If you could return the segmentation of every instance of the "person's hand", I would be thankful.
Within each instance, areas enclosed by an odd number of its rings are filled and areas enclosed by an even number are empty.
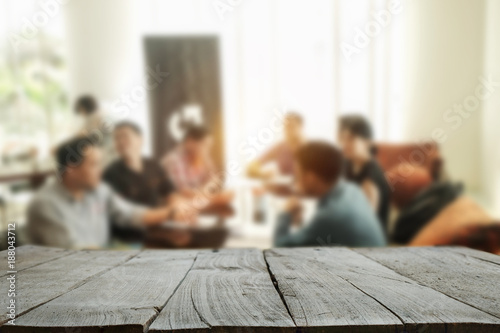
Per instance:
[[[293,197],[289,199],[288,200],[285,205],[285,211],[292,214],[298,212],[302,209],[302,205],[300,201],[297,197]]]
[[[198,210],[194,207],[192,203],[192,199],[184,198],[180,196],[172,197],[170,201],[170,210],[171,210],[169,218],[174,221],[179,222],[185,224],[192,225],[196,224],[198,216]]]
[[[264,180],[264,181],[268,181],[272,179],[277,176],[277,174],[276,170],[270,169],[266,170],[264,170],[260,172],[260,178]]]
[[[189,225],[191,226],[196,225],[198,218],[198,213],[195,209],[191,209],[183,210],[185,209],[180,209],[178,210],[174,210],[172,215],[172,219],[176,222],[178,222]]]
[[[233,190],[227,190],[213,195],[212,199],[211,200],[211,204],[222,205],[226,205],[230,203],[234,198],[235,194]]]
[[[262,196],[268,192],[268,191],[267,187],[263,186],[258,186],[260,187],[253,187],[252,189],[252,193],[254,197],[258,197]]]
[[[293,224],[297,226],[301,224],[302,218],[302,213],[303,209],[301,201],[296,197],[289,198],[285,205],[285,212],[289,213],[292,217],[293,221]]]
[[[181,189],[179,192],[180,196],[186,198],[191,198],[195,197],[196,193],[196,191],[191,189]]]

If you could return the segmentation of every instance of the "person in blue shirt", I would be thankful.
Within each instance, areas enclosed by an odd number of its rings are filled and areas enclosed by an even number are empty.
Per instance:
[[[319,141],[314,141],[306,144],[299,149],[296,155],[296,171],[297,183],[303,195],[319,199],[317,209],[311,221],[296,231],[292,233],[290,229],[293,224],[300,219],[301,208],[300,201],[296,198],[292,198],[287,202],[284,213],[280,215],[275,232],[274,243],[275,247],[319,246],[323,245],[359,247],[376,247],[386,245],[384,233],[375,213],[366,197],[358,186],[347,181],[342,178],[343,164],[343,158],[340,150],[328,143]]]

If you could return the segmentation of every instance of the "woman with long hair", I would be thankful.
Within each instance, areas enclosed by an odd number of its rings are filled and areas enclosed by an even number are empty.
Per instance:
[[[341,117],[339,121],[339,142],[343,152],[345,160],[345,177],[349,180],[358,184],[362,189],[371,205],[376,212],[381,223],[387,234],[387,228],[390,200],[390,188],[385,177],[384,173],[375,158],[376,151],[373,145],[373,133],[371,125],[365,117],[358,115],[347,115]]]

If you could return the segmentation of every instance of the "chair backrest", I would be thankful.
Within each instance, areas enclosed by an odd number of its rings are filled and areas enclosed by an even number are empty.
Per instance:
[[[422,190],[431,184],[433,180],[437,180],[441,177],[442,171],[442,160],[440,154],[438,145],[433,142],[424,142],[419,144],[413,143],[404,144],[380,143],[375,143],[376,153],[376,158],[384,172],[392,192],[391,197],[391,201],[396,207],[400,209],[408,205],[415,196]]]
[[[402,163],[409,163],[416,166],[425,168],[429,173],[433,179],[437,179],[441,176],[442,170],[442,161],[438,145],[434,142],[424,142],[419,144],[413,143],[404,144],[382,143],[376,143],[375,146],[377,151],[376,158],[378,162],[384,171],[387,172]]]

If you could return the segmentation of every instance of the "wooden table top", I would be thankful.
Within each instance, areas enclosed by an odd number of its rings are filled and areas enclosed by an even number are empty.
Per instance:
[[[16,305],[17,318],[14,326],[7,324],[7,293],[10,283],[7,279],[7,271],[0,272],[2,324],[1,332],[56,332],[73,333],[96,332],[170,332],[174,331],[261,332],[500,332],[500,256],[462,248],[390,248],[368,249],[330,248],[272,249],[264,251],[253,249],[194,250],[94,251],[75,251],[29,246],[17,248]],[[6,262],[7,252],[1,252],[1,258]]]

